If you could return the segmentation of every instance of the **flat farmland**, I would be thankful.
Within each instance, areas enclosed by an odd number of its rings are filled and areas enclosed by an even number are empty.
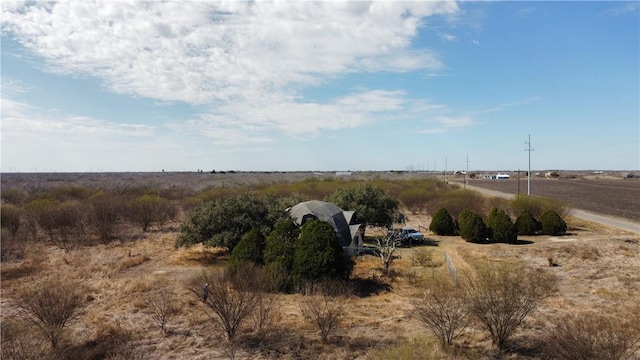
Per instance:
[[[590,179],[586,178],[568,179],[542,179],[532,178],[531,183],[531,195],[559,199],[564,201],[571,207],[601,214],[624,218],[640,222],[640,179]],[[520,179],[519,184],[517,179],[501,180],[469,180],[470,185],[492,190],[515,194],[520,193],[527,194],[527,179]]]

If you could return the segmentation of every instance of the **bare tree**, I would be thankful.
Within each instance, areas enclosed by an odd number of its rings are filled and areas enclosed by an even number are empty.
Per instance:
[[[394,254],[396,247],[396,239],[394,234],[390,231],[386,237],[377,239],[378,245],[376,250],[376,254],[380,257],[383,267],[383,271],[386,276],[390,268],[392,263],[396,258]]]
[[[121,199],[119,199],[112,195],[103,194],[92,200],[92,223],[99,235],[101,241],[105,244],[109,243],[116,232],[118,224],[120,221],[125,208]]]
[[[64,328],[68,321],[75,317],[83,304],[81,288],[77,284],[57,280],[41,284],[33,290],[27,291],[20,296],[16,302],[18,307],[22,313],[29,320],[47,337],[51,344],[52,348],[56,348],[58,344]]]
[[[440,339],[443,348],[448,348],[452,343],[467,327],[470,323],[470,317],[467,309],[463,291],[453,283],[449,278],[437,277],[430,283],[427,291],[420,297],[414,301],[415,311],[414,316],[419,320]]]
[[[169,289],[163,288],[160,292],[149,297],[146,301],[146,307],[150,310],[153,320],[160,326],[163,333],[166,334],[166,324],[170,318],[179,313],[179,309],[176,305],[175,297]]]
[[[532,270],[516,264],[500,263],[486,265],[478,267],[475,275],[466,276],[463,286],[471,314],[491,336],[493,344],[499,348],[503,348],[505,342],[517,329],[522,323],[526,316],[533,312],[543,300],[550,296],[556,290],[556,278],[550,274],[541,270]]]
[[[300,302],[300,307],[301,313],[305,320],[315,325],[320,332],[322,341],[326,343],[329,336],[339,328],[345,317],[345,307],[348,299],[349,293],[345,287],[328,283],[323,283],[310,287],[307,291],[308,295]]]
[[[224,331],[228,341],[233,342],[237,332],[242,324],[251,314],[257,302],[257,296],[255,292],[245,288],[234,288],[230,279],[223,271],[213,271],[211,272],[205,272],[199,276],[191,280],[189,290],[202,301],[206,308],[207,315],[219,325]]]

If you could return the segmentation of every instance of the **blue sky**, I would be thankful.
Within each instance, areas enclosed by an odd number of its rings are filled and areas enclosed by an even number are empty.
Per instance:
[[[468,153],[469,169],[494,170],[528,169],[525,141],[531,136],[531,169],[639,170],[640,166],[640,2],[530,2],[342,1],[300,2],[126,1],[19,2],[3,1],[1,19],[2,29],[1,172],[30,172],[242,170],[246,171],[441,170],[465,169]]]

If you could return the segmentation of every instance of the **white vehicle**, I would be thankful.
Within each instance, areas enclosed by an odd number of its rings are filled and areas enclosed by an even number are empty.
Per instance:
[[[396,245],[407,245],[422,244],[424,241],[424,235],[420,232],[411,227],[401,227],[403,228],[391,230],[396,241]]]

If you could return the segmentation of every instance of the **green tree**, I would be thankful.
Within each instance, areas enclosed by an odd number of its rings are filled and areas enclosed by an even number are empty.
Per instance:
[[[540,221],[542,225],[542,233],[549,235],[558,235],[563,234],[567,231],[567,226],[564,220],[560,216],[556,211],[548,210],[541,216]]]
[[[450,235],[454,235],[455,231],[455,226],[453,220],[451,216],[445,208],[440,208],[434,215],[430,224],[429,229],[430,230],[438,235],[443,235],[445,236]]]
[[[458,220],[460,236],[467,241],[477,243],[486,241],[487,230],[484,222],[480,216],[474,212],[468,209],[464,209],[461,213]]]
[[[368,184],[359,184],[355,186],[339,188],[325,198],[325,201],[331,202],[343,209],[354,211],[358,220],[368,225],[387,227],[391,227],[398,217],[399,209],[399,201],[382,189]]]
[[[515,225],[517,229],[519,235],[534,235],[538,233],[538,232],[542,230],[542,226],[541,222],[537,220],[534,216],[529,210],[525,210],[525,211],[521,213],[516,220]]]
[[[235,265],[247,262],[250,262],[261,266],[264,262],[265,238],[259,228],[255,227],[244,235],[240,241],[231,253],[230,260],[231,265]]]
[[[237,245],[243,235],[256,226],[264,233],[270,233],[276,219],[286,216],[285,211],[270,212],[270,209],[276,209],[276,206],[270,206],[267,202],[275,199],[258,197],[252,194],[245,193],[240,195],[225,197],[206,203],[190,212],[181,226],[180,233],[176,242],[176,247],[192,245],[202,243],[206,246],[213,246],[226,247],[230,252]]]
[[[291,218],[287,218],[279,221],[273,230],[266,239],[264,254],[264,262],[271,279],[274,288],[284,291],[290,290],[292,284],[291,273],[293,264],[294,250],[294,244],[300,233],[300,228],[293,222]]]
[[[515,226],[512,222],[508,214],[504,210],[497,207],[494,207],[488,214],[486,223],[489,235],[494,242],[507,243],[514,243],[517,239],[517,230]]]
[[[309,281],[314,281],[326,278],[348,278],[349,273],[348,271],[347,260],[343,255],[343,250],[338,242],[335,231],[331,225],[325,222],[318,220],[312,220],[307,222],[302,226],[300,236],[296,239],[295,244],[294,255],[292,267],[293,280],[297,283],[303,283]]]

